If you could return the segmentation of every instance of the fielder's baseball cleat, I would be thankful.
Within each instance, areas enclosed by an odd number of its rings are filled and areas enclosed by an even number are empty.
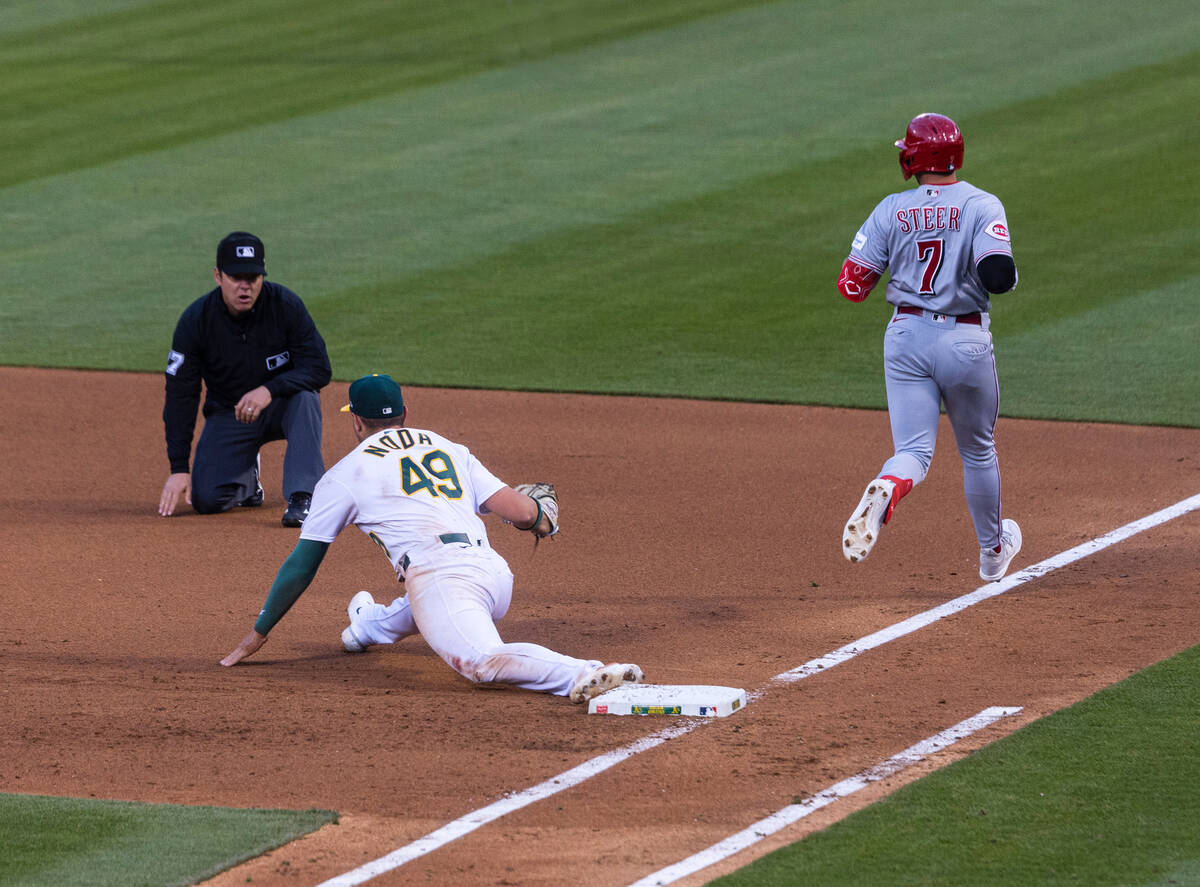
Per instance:
[[[371,592],[362,589],[352,597],[347,609],[347,614],[351,623],[342,633],[341,638],[344,649],[349,653],[359,653],[364,652],[371,645],[360,638],[354,629],[355,620],[360,618],[363,609],[376,603]]]
[[[345,652],[354,654],[365,652],[369,644],[360,640],[354,632],[353,625],[344,629],[341,635],[341,639]]]
[[[643,670],[635,664],[610,664],[595,668],[576,682],[570,692],[570,700],[575,703],[583,703],[596,696],[623,684],[641,682],[643,678]]]
[[[980,577],[987,581],[998,581],[1005,575],[1012,560],[1021,549],[1023,540],[1019,526],[1014,520],[1004,519],[1002,523],[1000,552],[985,548],[980,549]]]
[[[308,515],[311,504],[311,494],[304,492],[295,492],[289,498],[288,507],[283,515],[281,523],[286,527],[300,527]]]
[[[352,597],[347,609],[347,616],[353,621],[363,608],[376,603],[371,593],[365,590],[361,590]]]
[[[867,557],[876,542],[888,512],[888,506],[896,486],[893,481],[883,478],[875,478],[867,486],[859,503],[845,526],[843,537],[843,553],[847,560],[853,563],[859,562]]]

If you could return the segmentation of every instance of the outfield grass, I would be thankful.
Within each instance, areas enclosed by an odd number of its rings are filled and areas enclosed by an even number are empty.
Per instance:
[[[1173,310],[1194,279],[1185,256],[1195,234],[1194,115],[1179,112],[1200,102],[1199,12],[1193,3],[1163,2],[1135,13],[1116,1],[1027,11],[1019,4],[917,4],[902,21],[867,0],[830,7],[806,3],[457,1],[450,4],[263,2],[241,16],[244,4],[122,3],[101,14],[65,0],[48,8],[23,3],[0,37],[0,108],[8,137],[0,147],[0,183],[11,230],[0,316],[0,360],[20,364],[159,370],[181,307],[208,287],[215,241],[237,226],[266,239],[272,276],[302,293],[328,340],[337,379],[383,368],[407,383],[634,393],[881,407],[880,330],[888,310],[880,297],[852,307],[832,287],[854,231],[882,193],[903,186],[890,144],[913,111],[934,107],[955,115],[967,133],[967,177],[1006,200],[1023,283],[994,312],[1006,415],[1199,425],[1200,381],[1193,368],[1196,313]],[[923,13],[939,21],[934,59],[887,49],[921,42]],[[536,328],[545,347],[516,351],[516,340]],[[233,13],[250,24],[231,33],[218,24]],[[236,58],[236,73],[214,61]]]
[[[8,0],[0,17],[0,206],[6,230],[0,312],[0,363],[159,372],[180,310],[209,287],[215,243],[230,230],[247,227],[266,239],[271,276],[301,292],[328,341],[337,379],[382,369],[408,384],[634,393],[882,408],[881,331],[889,310],[878,295],[856,307],[837,297],[833,283],[854,231],[883,193],[903,187],[890,143],[914,113],[933,109],[955,116],[967,136],[965,177],[1005,200],[1022,280],[1018,291],[998,298],[994,319],[1004,415],[1200,426],[1194,251],[1200,183],[1193,172],[1200,96],[1200,9],[1194,2],[1051,4],[917,0],[903,9],[875,0],[829,4],[719,0],[448,0],[437,5],[406,0]],[[1141,788],[1196,784],[1191,710],[1163,703],[1181,678],[1197,686],[1195,651],[1103,698],[1024,731],[1002,745],[800,845],[796,864],[820,884],[861,870],[857,883],[1052,883],[1047,872],[1081,872],[1075,883],[1200,882],[1189,798],[1150,807]],[[126,815],[83,820],[56,839],[33,801],[0,797],[0,823],[35,856],[0,851],[0,864],[40,871],[76,855],[79,835],[126,835]],[[927,857],[976,855],[997,869],[929,871]],[[1126,880],[1108,881],[1074,863],[1095,857]],[[1132,784],[1119,765],[1136,746],[1144,756]],[[1017,834],[1023,826],[1045,841],[1055,859]],[[1092,763],[1084,781],[1063,748]],[[1133,853],[1119,837],[1153,832]],[[1148,738],[1128,711],[1157,724]],[[1026,879],[988,880],[1006,866]],[[894,828],[924,844],[880,837]],[[920,835],[902,830],[914,816],[927,827]],[[873,861],[845,854],[884,847]]]

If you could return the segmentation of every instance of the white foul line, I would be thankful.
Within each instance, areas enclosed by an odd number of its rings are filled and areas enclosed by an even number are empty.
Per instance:
[[[933,736],[919,742],[879,764],[832,785],[817,794],[782,809],[698,853],[635,882],[629,887],[662,887],[717,863],[747,848],[818,810],[891,775],[1007,716],[1020,712],[1022,707],[991,707]]]
[[[352,887],[398,867],[457,839],[494,820],[580,783],[635,755],[653,748],[670,739],[684,735],[707,721],[696,720],[681,723],[589,760],[557,776],[470,813],[380,858],[321,883],[317,887]],[[882,630],[772,678],[771,683],[791,683],[821,672],[918,629],[1106,548],[1143,531],[1200,508],[1200,494],[1191,497],[995,582]],[[763,691],[757,691],[751,698],[760,698]]]
[[[1200,494],[1198,494],[1043,561],[939,606],[916,615],[842,647],[830,653],[776,676],[772,682],[794,682],[818,673],[983,601],[1004,593],[1018,586],[1124,540],[1138,533],[1200,508]]]
[[[550,779],[470,813],[387,855],[321,883],[318,887],[352,887],[394,869],[461,837],[494,820],[578,784],[632,756],[655,747],[668,740],[688,733],[704,721],[691,721],[672,726],[620,748],[593,758]]]

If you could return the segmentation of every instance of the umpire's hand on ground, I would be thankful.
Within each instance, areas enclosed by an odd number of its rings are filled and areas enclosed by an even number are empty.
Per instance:
[[[247,424],[255,422],[271,401],[272,396],[266,387],[260,386],[246,393],[235,406],[234,410],[236,419]]]
[[[220,661],[221,666],[232,666],[256,652],[265,642],[267,638],[256,631],[249,633],[235,649]]]
[[[171,473],[164,485],[160,499],[159,512],[161,516],[169,516],[173,514],[179,502],[181,495],[189,506],[192,502],[190,491],[190,473]]]

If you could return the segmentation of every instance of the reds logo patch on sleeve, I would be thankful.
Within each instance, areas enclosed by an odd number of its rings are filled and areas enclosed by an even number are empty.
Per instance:
[[[1009,229],[1006,223],[1003,219],[998,219],[993,221],[987,226],[986,230],[989,235],[996,239],[1006,242],[1010,241]]]

